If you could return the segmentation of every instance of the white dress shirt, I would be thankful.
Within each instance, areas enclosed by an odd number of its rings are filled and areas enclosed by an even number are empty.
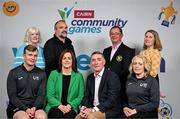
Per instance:
[[[102,77],[104,71],[104,67],[98,75],[95,75],[94,73],[95,79],[95,86],[94,99],[93,105],[94,105],[93,109],[95,109],[95,111],[99,111],[98,107],[95,106],[100,105],[99,104],[99,101],[98,96],[99,88]]]

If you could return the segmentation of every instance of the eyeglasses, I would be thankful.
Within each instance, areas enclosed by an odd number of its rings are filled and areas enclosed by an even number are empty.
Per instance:
[[[120,35],[122,33],[110,33],[110,35]]]

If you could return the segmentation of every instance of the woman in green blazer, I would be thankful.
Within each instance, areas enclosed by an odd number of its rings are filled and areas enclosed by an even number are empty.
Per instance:
[[[47,104],[45,108],[46,113],[47,113],[49,118],[74,118],[78,112],[78,108],[83,98],[84,94],[84,81],[83,77],[81,73],[77,71],[75,61],[75,57],[72,51],[70,50],[64,50],[61,54],[59,60],[59,69],[51,72],[47,83]]]

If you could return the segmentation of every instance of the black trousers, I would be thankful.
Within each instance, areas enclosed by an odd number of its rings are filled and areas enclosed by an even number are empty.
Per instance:
[[[77,113],[73,110],[72,110],[68,113],[64,114],[61,110],[58,109],[58,107],[52,107],[49,112],[48,115],[48,119],[55,119],[53,118],[57,119],[61,118],[59,119],[64,118],[69,118],[67,119],[71,118],[75,118],[76,114]]]

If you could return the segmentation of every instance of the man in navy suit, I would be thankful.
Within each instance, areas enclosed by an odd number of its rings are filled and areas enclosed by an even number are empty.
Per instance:
[[[119,99],[120,101],[120,82],[117,75],[113,72],[109,70],[105,69],[104,64],[105,66],[105,59],[102,53],[97,51],[91,54],[91,66],[93,71],[94,72],[87,77],[86,87],[85,96],[82,102],[80,109],[80,114],[77,115],[75,119],[85,119],[83,118],[92,119],[101,119],[112,118],[116,118],[120,116],[121,105]]]
[[[110,32],[109,33],[112,44],[113,45],[109,47],[104,49],[103,53],[105,57],[106,61],[105,67],[116,73],[119,77],[121,84],[121,100],[125,100],[126,102],[125,95],[125,89],[127,77],[129,73],[129,66],[133,57],[134,55],[135,57],[135,49],[130,48],[123,43],[122,41],[123,33],[122,29],[118,26],[113,26],[110,30]]]

